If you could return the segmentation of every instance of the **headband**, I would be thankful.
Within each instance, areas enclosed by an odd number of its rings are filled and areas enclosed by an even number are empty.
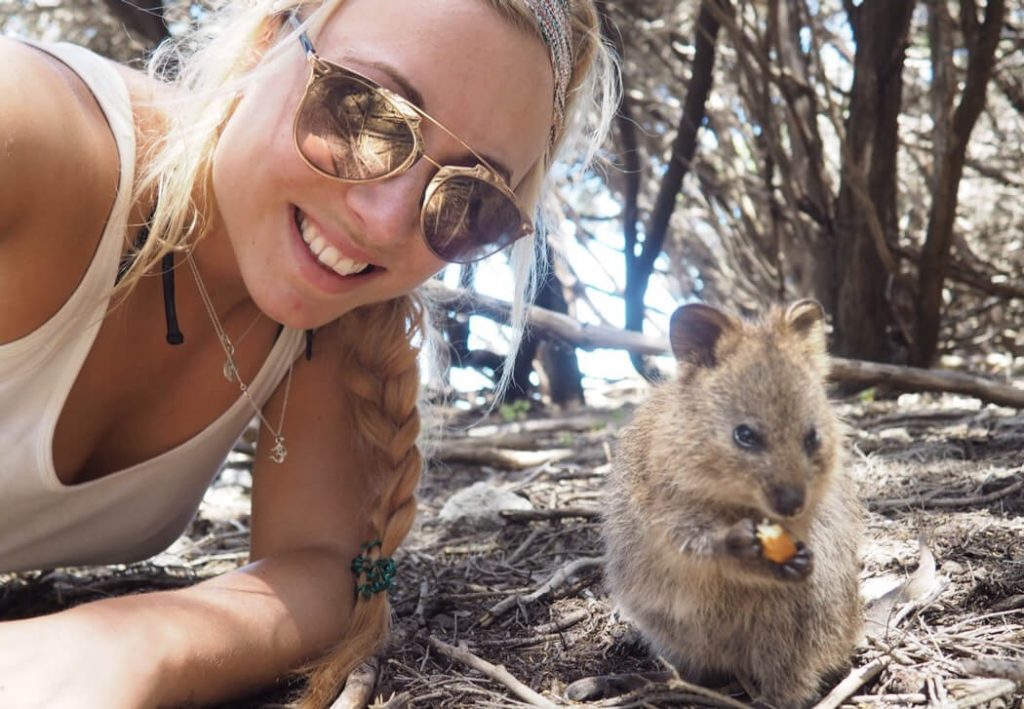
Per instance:
[[[549,49],[554,76],[554,118],[552,135],[561,127],[564,117],[564,109],[568,84],[572,73],[572,54],[570,41],[571,31],[570,6],[571,0],[525,0],[526,5],[535,17],[540,28],[543,40]]]

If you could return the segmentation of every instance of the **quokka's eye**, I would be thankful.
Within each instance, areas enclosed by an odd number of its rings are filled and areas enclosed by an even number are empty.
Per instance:
[[[811,427],[805,435],[803,444],[806,452],[808,455],[812,455],[820,449],[821,443],[820,437],[815,427]]]
[[[733,440],[739,447],[750,450],[760,450],[763,446],[763,442],[762,438],[758,432],[748,425],[744,424],[740,424],[733,430]]]

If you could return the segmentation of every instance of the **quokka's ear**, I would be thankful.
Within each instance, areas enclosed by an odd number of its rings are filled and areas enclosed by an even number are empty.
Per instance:
[[[811,347],[814,353],[826,353],[827,347],[825,328],[825,315],[823,307],[817,301],[810,299],[802,299],[791,304],[786,310],[784,316],[785,323],[794,333],[803,338]]]
[[[714,367],[718,364],[715,353],[716,345],[723,334],[736,328],[738,324],[730,315],[714,307],[702,304],[690,304],[679,307],[670,318],[670,340],[673,352],[678,361],[706,367]]]

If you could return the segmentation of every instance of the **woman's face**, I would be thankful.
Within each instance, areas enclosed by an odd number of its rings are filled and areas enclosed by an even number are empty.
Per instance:
[[[343,184],[312,171],[297,154],[292,135],[293,118],[310,70],[298,41],[246,92],[226,126],[214,154],[213,185],[217,208],[216,229],[226,230],[244,286],[259,308],[274,320],[299,329],[322,325],[359,306],[410,292],[444,265],[426,246],[419,227],[421,198],[436,168],[423,158],[405,173],[383,180],[360,184]],[[513,189],[545,151],[552,113],[553,78],[547,51],[540,41],[511,26],[481,0],[346,0],[312,41],[321,57],[355,70],[413,101],[409,88],[420,95],[423,108],[477,152],[509,170]],[[422,125],[426,153],[442,164],[471,165],[476,161],[460,143],[425,121]],[[300,223],[309,235],[318,232],[344,259],[332,269],[322,266],[301,236]],[[363,263],[373,265],[367,272],[339,275]]]

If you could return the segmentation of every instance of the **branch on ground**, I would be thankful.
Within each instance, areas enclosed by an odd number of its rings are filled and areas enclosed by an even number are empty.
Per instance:
[[[976,375],[948,370],[917,368],[832,357],[830,379],[835,382],[854,383],[869,386],[881,384],[905,391],[949,392],[977,397],[984,402],[1016,408],[1024,408],[1024,389],[1004,384]],[[531,306],[527,316],[529,326],[582,349],[619,349],[645,355],[670,355],[669,341],[625,330],[583,323],[567,316]],[[496,298],[445,287],[432,281],[426,289],[428,294],[447,307],[507,323],[512,305]]]

